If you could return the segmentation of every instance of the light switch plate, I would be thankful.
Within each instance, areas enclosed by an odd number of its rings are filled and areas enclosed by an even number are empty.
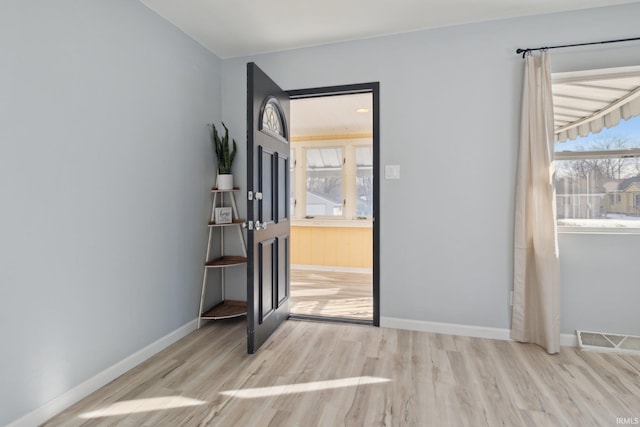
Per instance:
[[[385,165],[385,179],[400,179],[400,165]]]

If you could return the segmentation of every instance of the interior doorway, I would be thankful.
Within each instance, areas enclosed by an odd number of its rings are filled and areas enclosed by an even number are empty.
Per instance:
[[[341,321],[379,325],[379,246],[378,241],[379,219],[379,166],[379,140],[378,83],[289,91],[291,106],[290,201],[291,223],[291,317]]]

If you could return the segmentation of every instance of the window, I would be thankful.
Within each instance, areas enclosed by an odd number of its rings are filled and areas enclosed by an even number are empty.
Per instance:
[[[640,232],[640,212],[634,196],[640,189],[640,66],[590,70],[553,74],[553,99],[555,143],[554,147],[557,223],[559,231],[613,231]]]
[[[295,207],[295,199],[294,188],[295,184],[294,177],[294,170],[296,162],[296,152],[293,148],[290,150],[289,169],[289,203],[290,207],[289,214],[293,218]]]
[[[343,194],[343,165],[344,161],[341,147],[334,147],[330,148],[306,148],[306,189],[307,193],[306,202],[306,216],[342,216],[344,203]]]
[[[297,137],[292,144],[291,158],[293,167],[292,172],[292,197],[291,204],[294,219],[361,220],[373,217],[373,192],[374,188],[372,140],[370,136],[347,139],[338,139],[302,140]]]
[[[556,197],[557,221],[560,231],[575,231],[588,228],[640,230],[640,194],[635,193],[640,190],[640,116],[621,122],[615,127],[602,130],[600,134],[555,143]]]
[[[372,146],[361,146],[355,148],[356,160],[356,190],[357,198],[356,215],[359,217],[370,217],[373,213],[373,151]]]
[[[261,130],[267,130],[286,139],[285,128],[283,121],[284,116],[276,99],[272,97],[267,100],[262,109],[262,113]]]

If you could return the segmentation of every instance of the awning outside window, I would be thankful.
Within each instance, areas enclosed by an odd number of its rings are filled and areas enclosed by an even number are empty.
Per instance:
[[[628,67],[553,74],[553,94],[555,129],[556,140],[560,142],[573,139],[579,136],[586,136],[590,133],[598,133],[604,128],[616,126],[621,120],[640,115],[640,66]]]

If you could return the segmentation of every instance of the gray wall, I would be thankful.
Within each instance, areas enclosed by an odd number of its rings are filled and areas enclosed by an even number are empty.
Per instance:
[[[523,61],[515,52],[515,48],[612,39],[636,36],[640,4],[475,24],[223,61],[222,117],[237,136],[245,133],[246,62],[254,61],[285,89],[293,89],[377,81],[381,82],[381,164],[401,164],[401,181],[381,181],[381,315],[394,318],[508,328],[510,320],[509,293],[512,287],[513,213]],[[562,271],[562,333],[573,333],[577,328],[640,334],[640,321],[637,255],[640,251],[640,236],[598,235],[560,236]],[[638,64],[640,54],[640,42],[552,52],[554,72]],[[242,288],[236,297],[243,298]]]
[[[196,318],[209,212],[209,189],[214,182],[213,156],[205,123],[220,120],[220,60],[135,0],[78,0],[38,1],[2,0],[0,10],[0,240],[0,426],[35,409],[174,330]]]

